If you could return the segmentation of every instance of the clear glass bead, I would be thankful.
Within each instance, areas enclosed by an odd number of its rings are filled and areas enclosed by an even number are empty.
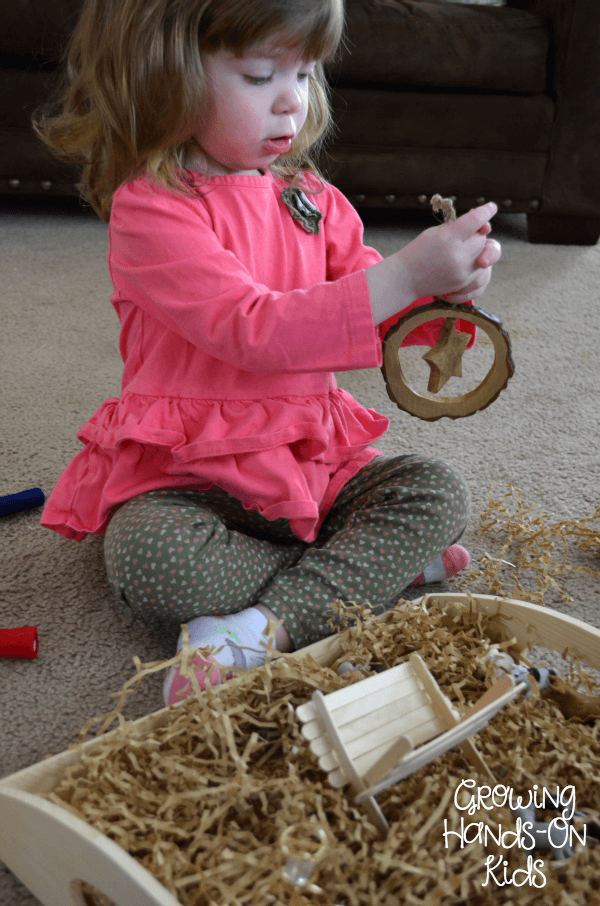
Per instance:
[[[289,880],[294,883],[299,887],[305,887],[310,880],[313,874],[313,864],[308,860],[303,860],[289,859],[285,864],[284,871]]]

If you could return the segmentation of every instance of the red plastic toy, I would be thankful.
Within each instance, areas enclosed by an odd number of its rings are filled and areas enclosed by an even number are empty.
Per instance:
[[[11,629],[0,629],[0,658],[22,658],[33,659],[38,656],[39,648],[38,631],[35,626],[25,626]]]

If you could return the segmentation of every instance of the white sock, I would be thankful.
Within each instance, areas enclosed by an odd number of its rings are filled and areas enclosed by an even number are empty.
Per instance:
[[[215,649],[213,653],[217,662],[224,665],[234,665],[248,669],[263,664],[266,656],[264,645],[267,641],[267,636],[262,634],[269,622],[266,616],[257,608],[253,607],[232,615],[221,617],[202,617],[191,620],[187,624],[189,635],[189,648],[193,649],[210,645]],[[183,630],[177,642],[177,652],[183,648]],[[218,648],[223,649],[217,653]]]
[[[440,555],[423,570],[422,576],[425,583],[437,583],[441,582],[447,578],[446,572],[444,566],[441,555]]]

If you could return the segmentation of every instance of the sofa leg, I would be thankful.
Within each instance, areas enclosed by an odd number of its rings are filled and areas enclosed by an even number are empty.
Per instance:
[[[535,243],[594,246],[600,236],[600,218],[571,216],[558,214],[527,213],[529,241]]]

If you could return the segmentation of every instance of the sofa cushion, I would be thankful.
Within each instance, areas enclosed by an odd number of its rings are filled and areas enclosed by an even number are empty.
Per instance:
[[[460,93],[452,96],[450,101],[446,93],[384,90],[370,86],[362,88],[335,88],[332,93],[332,105],[336,127],[335,134],[335,150],[347,146],[376,149],[403,148],[458,148],[478,150],[492,149],[497,152],[518,152],[547,153],[550,148],[555,109],[554,101],[546,94],[526,96]]]
[[[327,68],[333,83],[344,86],[370,84],[455,90],[515,92],[525,94],[542,93],[547,86],[547,61],[550,37],[549,25],[544,17],[522,9],[446,3],[435,0],[346,0],[347,22],[345,45],[335,62]]]
[[[346,0],[346,48],[342,50],[339,61],[329,67],[332,80],[347,84],[375,83],[418,87],[513,92],[532,94],[544,91],[546,86],[546,65],[549,43],[549,28],[543,16],[521,9],[449,3],[438,0]],[[1,2],[0,52],[46,63],[58,63],[81,11],[82,0],[19,0],[15,2]]]

